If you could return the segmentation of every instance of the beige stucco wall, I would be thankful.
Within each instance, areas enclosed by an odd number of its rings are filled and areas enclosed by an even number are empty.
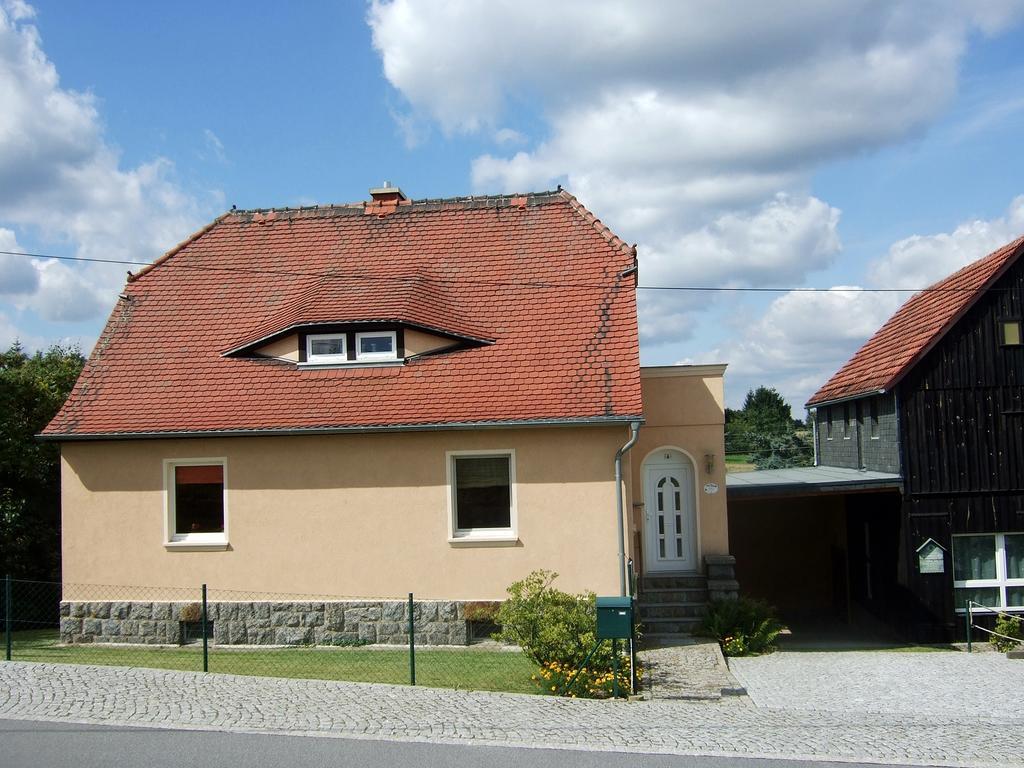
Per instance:
[[[613,454],[629,435],[626,426],[314,436],[146,440],[70,443],[62,445],[63,567],[65,582],[122,585],[189,586],[205,583],[223,589],[361,597],[403,597],[412,590],[420,598],[485,600],[504,598],[507,584],[539,567],[558,570],[560,588],[618,594]],[[462,546],[450,544],[445,451],[515,449],[519,544],[512,546]],[[226,456],[229,549],[225,551],[169,551],[164,545],[163,460]]]
[[[297,334],[293,334],[266,345],[256,350],[256,354],[262,356],[278,358],[297,362],[299,359],[299,338]]]
[[[404,335],[405,356],[410,356],[438,350],[454,346],[458,343],[450,339],[423,332],[409,328],[405,328]]]
[[[631,555],[640,562],[636,550],[638,541],[642,544],[644,519],[642,469],[644,460],[660,448],[674,448],[683,452],[694,463],[698,535],[698,557],[701,563],[704,555],[729,553],[724,460],[724,365],[666,366],[641,369],[641,376],[645,422],[638,441],[630,456],[632,507],[629,542]],[[705,493],[704,486],[710,482],[719,486],[716,494]],[[712,472],[707,471],[707,456],[713,456]]]

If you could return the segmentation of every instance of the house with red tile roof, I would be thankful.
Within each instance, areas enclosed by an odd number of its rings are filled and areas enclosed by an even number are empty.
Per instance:
[[[723,484],[723,366],[640,367],[638,352],[635,251],[562,190],[524,195],[414,201],[387,185],[365,202],[308,208],[230,211],[130,278],[78,382],[42,437],[62,444],[64,599],[74,601],[75,585],[175,587],[198,584],[255,594],[327,595],[342,600],[398,601],[409,593],[445,604],[431,642],[464,642],[464,602],[501,600],[510,583],[541,567],[558,571],[562,589],[625,592],[629,559],[644,578],[685,573],[707,594],[707,558],[714,563],[711,591],[736,589],[730,579]],[[325,622],[280,637],[271,628],[221,623],[220,642],[321,642],[333,630],[386,641],[398,632],[383,605],[363,626],[330,629]],[[700,611],[688,603],[682,611],[650,615],[653,631],[677,632]],[[107,640],[69,622],[65,640]],[[153,637],[170,642],[180,629],[169,620]]]
[[[795,522],[813,520],[817,530],[800,542],[805,552],[818,551],[818,569],[832,610],[849,619],[859,612],[887,622],[905,637],[920,641],[965,640],[964,614],[969,600],[982,625],[992,627],[996,610],[1024,613],[1024,301],[1024,238],[1019,238],[912,296],[810,399],[817,466],[794,473],[822,480],[788,487],[783,515]],[[736,533],[740,579],[752,577],[743,540],[757,535],[757,525],[749,525],[755,507],[762,516],[768,504],[782,505],[782,494],[770,499],[752,483],[748,489],[730,488],[730,531]]]

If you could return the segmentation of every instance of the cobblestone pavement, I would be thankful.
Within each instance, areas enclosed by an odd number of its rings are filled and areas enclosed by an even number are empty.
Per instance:
[[[732,694],[743,693],[738,683],[730,672],[717,642],[712,640],[695,639],[666,646],[649,648],[637,653],[644,670],[643,692],[655,700],[694,699],[720,699],[723,693]]]
[[[606,702],[370,684],[279,679],[141,669],[10,662],[0,664],[0,718],[334,736],[655,753],[866,761],[936,765],[1000,766],[1024,765],[1021,748],[1024,719],[991,706],[987,714],[965,712],[940,714],[762,708],[746,697],[726,697],[718,701]]]
[[[762,657],[730,659],[730,668],[759,708],[791,711],[872,712],[943,717],[1011,718],[1024,725],[1024,661],[1008,659],[1001,653],[915,652],[781,652]],[[1021,730],[1021,750],[1024,755],[1024,734]]]

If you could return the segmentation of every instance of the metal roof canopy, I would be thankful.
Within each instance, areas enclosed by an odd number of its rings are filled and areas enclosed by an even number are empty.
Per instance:
[[[727,495],[729,499],[748,499],[783,496],[806,496],[900,489],[903,482],[899,474],[825,466],[816,466],[771,470],[764,470],[726,474]]]

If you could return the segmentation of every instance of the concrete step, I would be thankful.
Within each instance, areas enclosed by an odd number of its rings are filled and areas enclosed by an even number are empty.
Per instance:
[[[701,617],[692,617],[688,618],[665,618],[645,619],[641,621],[642,635],[646,638],[660,638],[670,635],[691,635],[697,628],[701,622]]]
[[[646,590],[638,595],[638,602],[642,605],[649,605],[682,602],[695,602],[706,603],[708,599],[708,590],[704,588],[682,589],[665,588]]]
[[[704,616],[707,610],[707,604],[703,601],[681,601],[650,604],[640,604],[639,609],[639,617],[642,622],[651,619],[663,619],[698,618]]]
[[[640,578],[639,587],[640,593],[650,590],[673,589],[707,589],[707,579],[704,575],[692,574],[674,574],[676,575],[654,576],[647,575]]]

